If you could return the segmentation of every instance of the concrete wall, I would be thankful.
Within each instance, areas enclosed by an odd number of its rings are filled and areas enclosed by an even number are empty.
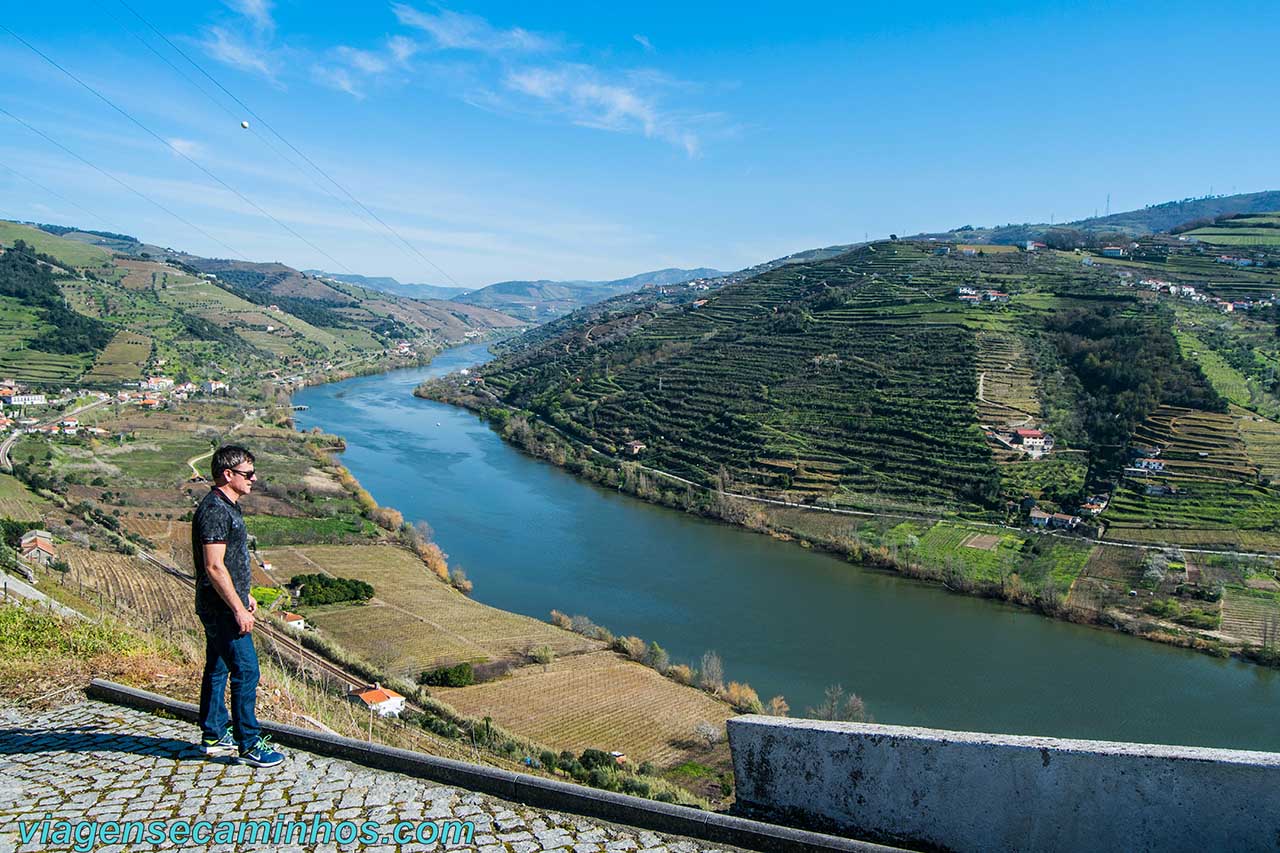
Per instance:
[[[1271,753],[995,735],[890,726],[796,720],[750,715],[728,721],[739,809],[746,814],[893,843],[956,851],[1053,851],[1132,850],[1189,851],[1280,850],[1280,753]]]

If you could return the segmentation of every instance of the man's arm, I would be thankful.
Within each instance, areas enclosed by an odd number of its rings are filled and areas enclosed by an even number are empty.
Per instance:
[[[215,590],[232,611],[238,628],[242,634],[251,632],[255,623],[255,618],[251,610],[246,608],[236,591],[224,562],[226,548],[226,544],[221,542],[203,543],[204,567],[211,584]]]

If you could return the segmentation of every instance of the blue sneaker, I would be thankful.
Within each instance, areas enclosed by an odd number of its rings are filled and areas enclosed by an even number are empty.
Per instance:
[[[237,745],[234,739],[232,730],[229,726],[219,739],[213,740],[206,738],[202,739],[202,747],[206,756],[212,757],[222,755],[227,755],[234,754],[238,749]]]
[[[247,751],[241,751],[237,759],[239,763],[259,767],[269,767],[277,765],[285,761],[282,753],[272,750],[270,746],[270,738],[266,736],[261,736],[253,748]]]

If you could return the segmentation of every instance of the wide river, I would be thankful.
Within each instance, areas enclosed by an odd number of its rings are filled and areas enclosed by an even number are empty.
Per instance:
[[[663,644],[675,662],[696,663],[708,648],[721,654],[728,678],[750,682],[764,699],[784,693],[795,716],[819,702],[826,686],[837,682],[861,695],[877,722],[1011,733],[1280,750],[1280,673],[1233,661],[1221,660],[1098,629],[1062,623],[991,601],[969,598],[718,523],[708,522],[585,483],[506,444],[472,413],[411,396],[419,381],[488,359],[487,349],[477,344],[444,352],[431,365],[309,388],[296,395],[298,428],[318,427],[347,439],[343,462],[379,502],[430,524],[440,545],[475,583],[475,599],[545,620],[552,609],[586,615],[618,634],[634,634]]]

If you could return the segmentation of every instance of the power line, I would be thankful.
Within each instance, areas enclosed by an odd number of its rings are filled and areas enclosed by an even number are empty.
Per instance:
[[[229,252],[231,257],[246,257],[246,255],[229,246],[229,245],[129,184],[68,148],[42,131],[0,106],[0,112],[17,122],[67,154],[128,190],[188,227],[221,246]]]
[[[32,184],[48,195],[52,196],[77,209],[90,217],[90,219],[114,227],[121,227],[111,223],[111,221],[87,209],[81,205],[50,188],[45,186],[29,176],[19,171],[8,164],[0,162],[0,167],[25,180]]]
[[[112,16],[121,29],[128,33],[144,47],[169,67],[235,122],[240,123],[243,117],[234,113],[221,101],[140,35],[128,27],[118,18]],[[348,202],[338,197],[313,174],[307,171],[273,144],[269,139],[258,132],[256,125],[250,125],[249,131],[284,162],[304,176],[320,191],[363,221],[360,211]],[[150,27],[151,25],[136,12],[123,3],[126,8]],[[393,247],[400,248],[390,237],[383,235]],[[152,27],[161,38],[165,38],[161,32]],[[164,40],[181,53],[177,47],[166,39]]]
[[[313,161],[233,93],[224,86],[145,18],[135,10],[124,0],[116,0],[148,27],[176,52],[219,89],[274,135],[291,150],[402,243],[406,247],[456,286],[463,287],[453,277],[409,242],[392,227]]]
[[[6,31],[17,40],[109,106],[163,145],[194,166],[211,179],[281,227],[311,248],[348,272],[353,273],[351,269],[256,203],[201,164],[189,156],[102,94],[4,25],[0,23],[0,28]]]

